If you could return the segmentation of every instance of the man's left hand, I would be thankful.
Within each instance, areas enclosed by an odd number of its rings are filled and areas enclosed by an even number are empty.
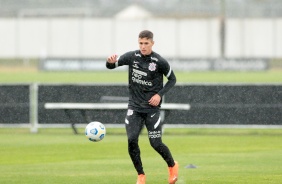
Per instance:
[[[153,95],[149,101],[149,104],[153,106],[158,106],[161,100],[161,98],[159,94],[155,94],[154,97]]]

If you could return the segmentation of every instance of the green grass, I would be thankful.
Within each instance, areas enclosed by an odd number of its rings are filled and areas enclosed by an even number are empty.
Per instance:
[[[36,82],[41,83],[112,83],[116,82],[121,83],[127,83],[127,72],[119,72],[112,70],[101,72],[48,72],[28,71],[4,72],[0,72],[0,83],[32,83]],[[282,83],[282,71],[276,70],[278,71],[247,72],[175,72],[177,77],[178,83],[185,82],[195,82],[199,83],[203,82],[212,83]]]
[[[79,184],[91,183],[108,184],[131,184],[136,182],[136,174],[127,152],[125,129],[107,129],[107,135],[103,141],[96,143],[89,142],[83,134],[74,135],[71,129],[39,129],[39,134],[31,134],[28,129],[15,129],[0,128],[0,184]],[[175,159],[180,163],[179,178],[178,184],[184,184],[188,183],[199,184],[277,184],[282,182],[282,129],[166,129],[163,140],[169,147]],[[45,72],[17,70],[13,71],[2,71],[0,73],[0,83],[127,83],[127,73],[111,71],[99,72]],[[282,83],[282,71],[266,71],[264,72],[176,72],[178,82],[199,83]],[[166,164],[156,152],[150,147],[145,131],[140,138],[141,151],[148,184],[160,184],[167,183],[167,171]],[[197,169],[188,169],[184,167],[190,164],[196,165]]]
[[[3,184],[51,184],[79,184],[92,183],[107,184],[111,183],[118,184],[131,184],[136,182],[136,174],[127,152],[127,143],[124,129],[107,129],[107,135],[103,141],[95,143],[88,141],[83,134],[74,135],[71,129],[40,129],[38,134],[31,134],[28,129],[11,129],[1,128],[0,133],[0,183]],[[180,164],[178,184],[184,184],[188,183],[199,184],[240,184],[244,183],[253,184],[276,184],[281,183],[282,179],[282,129],[277,129],[166,129],[162,140],[169,146],[174,157]],[[167,170],[165,162],[160,157],[150,146],[146,134],[145,130],[140,138],[140,145],[144,167],[147,177],[147,184],[162,184],[167,183]],[[197,166],[195,169],[188,169],[184,167],[190,164]],[[80,132],[84,131],[80,128]]]

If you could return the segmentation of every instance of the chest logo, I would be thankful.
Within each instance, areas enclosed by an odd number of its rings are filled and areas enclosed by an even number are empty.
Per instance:
[[[151,71],[155,71],[156,69],[156,64],[154,63],[149,63],[149,65],[148,69]]]

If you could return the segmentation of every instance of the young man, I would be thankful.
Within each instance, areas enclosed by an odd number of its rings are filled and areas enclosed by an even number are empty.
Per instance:
[[[113,69],[120,66],[128,65],[129,75],[129,101],[127,114],[125,119],[125,123],[128,140],[128,151],[134,166],[138,174],[137,184],[145,184],[146,177],[144,172],[140,155],[140,151],[138,143],[138,139],[144,123],[148,131],[148,135],[151,146],[159,153],[168,165],[169,175],[169,183],[173,184],[177,181],[178,173],[178,163],[173,158],[169,149],[162,141],[162,127],[160,119],[160,108],[162,101],[162,96],[174,86],[176,82],[176,78],[173,71],[167,61],[158,54],[152,50],[154,44],[152,31],[145,30],[140,32],[138,40],[139,44],[139,50],[131,51],[124,54],[119,57],[115,54],[110,56],[107,58],[106,67],[109,69]],[[163,76],[167,76],[168,81],[163,87]]]

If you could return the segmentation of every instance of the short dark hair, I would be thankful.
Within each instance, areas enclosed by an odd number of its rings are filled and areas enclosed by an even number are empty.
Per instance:
[[[151,31],[147,30],[144,30],[139,33],[139,38],[143,38],[152,39],[153,41],[153,33]]]

